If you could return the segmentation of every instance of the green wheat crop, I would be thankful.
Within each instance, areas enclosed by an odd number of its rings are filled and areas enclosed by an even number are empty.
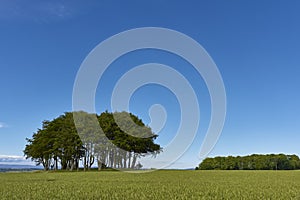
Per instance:
[[[183,171],[164,170],[147,173],[131,173],[107,171],[99,172],[44,172],[38,173],[34,172],[20,173],[0,173],[0,199],[139,199],[206,199],[277,199],[300,199],[300,171]]]

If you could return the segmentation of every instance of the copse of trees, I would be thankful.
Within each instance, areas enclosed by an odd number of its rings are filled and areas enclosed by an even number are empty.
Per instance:
[[[26,158],[36,162],[37,165],[42,165],[45,170],[53,169],[74,170],[78,169],[81,160],[84,170],[89,170],[96,161],[100,171],[103,167],[122,168],[140,168],[141,164],[137,162],[138,158],[150,154],[154,156],[162,151],[161,146],[153,142],[158,136],[152,132],[150,127],[146,126],[138,117],[130,113],[122,112],[111,113],[107,111],[99,115],[82,112],[67,112],[51,121],[43,121],[42,128],[37,130],[33,135],[31,139],[26,138],[27,144],[24,150],[24,154]],[[92,123],[96,115],[97,125],[102,127],[102,131]],[[80,116],[80,122],[74,123],[74,115]],[[117,117],[118,124],[114,121]],[[125,133],[123,127],[127,127]],[[130,121],[127,117],[125,116],[130,116]],[[78,129],[80,130],[78,135]]]
[[[160,145],[154,143],[154,140],[159,136],[152,132],[150,127],[145,126],[141,119],[134,115],[130,113],[122,112],[118,112],[113,114],[108,112],[103,112],[99,117],[99,122],[106,136],[112,143],[107,144],[107,141],[104,140],[100,141],[100,145],[97,146],[98,151],[97,158],[98,162],[98,166],[102,166],[104,164],[110,167],[117,168],[139,168],[140,164],[136,166],[137,160],[139,157],[151,154],[153,157],[162,151]]]
[[[234,156],[221,157],[207,158],[202,161],[196,169],[205,170],[289,170],[300,169],[300,158],[296,155],[275,154],[271,154],[263,155],[254,154],[247,156],[242,156],[232,157]]]

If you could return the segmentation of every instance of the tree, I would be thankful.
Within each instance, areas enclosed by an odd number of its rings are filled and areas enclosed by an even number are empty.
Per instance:
[[[61,169],[67,169],[71,170],[79,168],[79,160],[82,156],[84,152],[83,146],[81,141],[78,135],[73,121],[73,117],[72,113],[66,113],[51,121],[44,121],[43,124],[42,129],[40,129],[34,134],[32,139],[26,139],[28,143],[25,148],[24,153],[26,158],[30,158],[38,165],[42,164],[45,170],[54,169],[58,169],[58,162],[60,162]]]
[[[153,143],[158,136],[152,132],[150,127],[146,126],[139,118],[131,113],[121,112],[110,113],[106,111],[100,115],[92,114],[80,111],[81,112],[67,112],[51,121],[44,121],[42,128],[32,135],[32,139],[27,139],[27,144],[24,150],[24,154],[38,165],[42,164],[45,170],[58,169],[59,164],[62,169],[69,170],[78,169],[80,159],[85,170],[89,170],[97,159],[98,169],[100,170],[107,167],[118,168],[138,168],[142,164],[136,164],[139,157],[150,154],[154,156],[162,151],[160,145]],[[77,122],[75,127],[74,119]],[[102,129],[98,128],[100,124]]]
[[[98,164],[105,164],[105,166],[116,168],[136,168],[136,163],[138,158],[150,154],[155,155],[161,152],[161,148],[160,145],[154,143],[154,141],[158,136],[152,132],[150,127],[148,127],[143,123],[141,119],[131,113],[124,112],[120,112],[110,113],[106,111],[99,116],[99,123],[105,135],[108,140],[104,138],[98,142],[96,149],[100,151],[96,152],[98,156]]]
[[[26,155],[26,159],[31,158],[31,160],[36,162],[37,165],[43,164],[44,170],[48,170],[50,167],[50,160],[52,157],[51,148],[51,144],[52,142],[48,136],[41,128],[37,131],[38,132],[33,134],[33,138],[31,139],[26,138],[26,139],[29,144],[27,144],[25,148],[24,153]]]
[[[240,157],[242,156],[232,157],[234,156],[223,157],[207,158],[202,161],[199,165],[199,170],[213,170],[217,169],[228,170],[285,170],[300,169],[300,160],[298,156],[294,155],[275,154],[271,154],[263,155],[254,154],[248,156]]]

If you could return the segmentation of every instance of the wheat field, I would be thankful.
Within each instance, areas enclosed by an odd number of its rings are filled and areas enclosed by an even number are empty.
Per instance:
[[[225,199],[300,199],[300,171],[200,171],[161,170],[147,173],[130,173],[114,171],[88,172],[18,172],[0,173],[0,199],[140,199]]]

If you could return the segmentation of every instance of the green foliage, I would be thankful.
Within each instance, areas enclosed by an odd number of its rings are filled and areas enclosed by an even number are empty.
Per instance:
[[[160,151],[160,146],[152,142],[158,137],[152,132],[150,127],[146,127],[144,123],[137,117],[130,113],[122,112],[110,113],[106,112],[99,115],[99,122],[107,138],[111,140],[113,144],[127,151],[138,153],[151,153],[155,152]],[[126,118],[127,114],[131,119]],[[119,122],[118,125],[115,121]]]
[[[44,121],[42,129],[40,129],[35,133],[33,135],[32,139],[27,139],[28,144],[26,146],[24,152],[26,158],[30,158],[38,165],[42,164],[45,170],[53,169],[57,169],[59,160],[62,169],[74,169],[78,168],[79,160],[82,156],[84,152],[83,146],[81,141],[78,135],[73,121],[73,117],[72,113],[66,113],[51,121]]]
[[[234,156],[223,157],[207,158],[202,161],[199,165],[198,169],[203,170],[260,170],[291,170],[300,169],[300,161],[299,157],[295,155],[273,154],[263,155],[253,154],[253,155],[241,157],[242,156],[232,157]]]
[[[104,112],[98,117],[100,125],[105,135],[106,136],[96,143],[95,148],[97,150],[97,154],[98,166],[104,164],[109,167],[116,168],[136,168],[137,159],[142,156],[149,154],[155,155],[160,153],[161,149],[160,145],[154,143],[154,140],[158,137],[151,130],[151,128],[146,126],[138,117],[130,113],[122,112],[108,113],[110,112]],[[105,140],[107,137],[109,141]]]
[[[201,171],[158,171],[138,174],[134,173],[112,172],[70,172],[58,173],[54,172],[34,173],[0,173],[0,195],[2,200],[19,199],[100,199],[107,200],[114,199],[139,200],[184,199],[189,200],[226,199],[230,200],[239,199],[300,199],[300,171]]]
[[[157,136],[152,132],[150,127],[145,126],[141,119],[131,113],[121,112],[111,113],[105,112],[100,115],[92,114],[80,111],[71,113],[67,112],[51,121],[44,121],[42,129],[33,134],[32,139],[26,139],[28,143],[25,148],[24,152],[26,158],[30,158],[38,165],[42,164],[45,170],[56,169],[61,165],[61,169],[70,169],[68,170],[78,169],[80,159],[83,163],[84,169],[90,169],[96,159],[99,170],[107,167],[120,168],[136,168],[137,159],[148,154],[157,155],[161,150],[160,145],[153,143]],[[76,128],[75,126],[74,119],[76,119]],[[100,123],[102,130],[98,127]]]

